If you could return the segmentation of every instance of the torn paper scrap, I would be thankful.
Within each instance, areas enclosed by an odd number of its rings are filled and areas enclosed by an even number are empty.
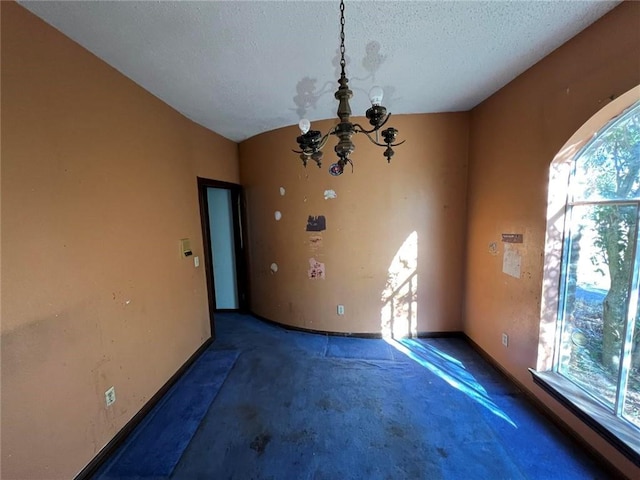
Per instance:
[[[308,272],[309,279],[325,279],[325,267],[324,263],[319,262],[313,258],[309,259],[310,268]]]

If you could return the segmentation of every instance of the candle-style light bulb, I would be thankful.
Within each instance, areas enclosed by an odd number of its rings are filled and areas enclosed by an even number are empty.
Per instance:
[[[383,99],[384,93],[383,89],[379,86],[376,85],[371,88],[369,92],[369,98],[373,106],[377,106],[381,105]]]
[[[310,127],[311,125],[309,120],[305,118],[300,120],[298,125],[302,133],[302,134],[306,134],[310,129]]]

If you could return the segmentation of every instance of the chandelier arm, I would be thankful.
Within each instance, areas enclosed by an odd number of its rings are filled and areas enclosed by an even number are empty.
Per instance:
[[[385,118],[383,122],[376,128],[374,128],[374,131],[383,127],[387,122],[390,118],[391,117],[391,113],[388,113]]]
[[[362,133],[369,134],[374,132],[380,129],[386,124],[389,119],[391,115],[391,113],[387,114],[383,122],[378,126],[370,130],[367,130],[364,128],[359,124],[354,124],[354,127],[356,127],[360,129],[355,131],[357,131],[357,133]]]
[[[366,137],[367,138],[373,143],[378,146],[383,147],[401,145],[399,144],[388,145],[385,143],[380,143],[373,139],[368,132],[363,131],[358,133],[364,133]],[[404,143],[404,140],[403,142],[400,143]]]
[[[356,123],[354,123],[353,125],[353,129],[355,133],[363,133],[367,134],[372,133],[377,129],[367,130],[361,126],[363,125]]]
[[[334,134],[336,128],[334,126],[323,136],[320,142],[317,150],[321,150],[325,145],[330,135]]]
[[[328,140],[329,136],[335,132],[335,126],[334,126],[323,136],[318,144],[317,148],[316,148],[312,151],[320,151],[325,145]],[[292,149],[292,152],[300,154],[307,153],[309,153],[302,150],[298,150]]]

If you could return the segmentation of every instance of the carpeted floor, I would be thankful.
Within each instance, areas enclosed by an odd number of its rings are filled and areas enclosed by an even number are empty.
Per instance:
[[[171,474],[191,440],[237,358],[238,352],[234,350],[220,350],[208,348],[156,405],[113,456],[97,473],[94,478],[104,480],[147,478],[168,478]]]
[[[217,339],[207,352],[238,352],[237,359],[215,392],[208,390],[208,410],[199,424],[175,422],[163,431],[149,425],[160,420],[152,419],[143,429],[152,431],[146,440],[128,448],[104,467],[101,478],[140,478],[268,480],[377,479],[609,479],[611,475],[600,468],[589,456],[526,403],[522,395],[461,339],[404,340],[399,342],[315,335],[285,330],[238,313],[216,315]],[[164,456],[179,457],[169,473],[153,465]],[[125,456],[138,467],[128,473],[117,464]],[[194,371],[214,373],[213,366],[197,360]],[[174,415],[179,417],[186,395],[174,407]],[[174,437],[191,440],[170,449]],[[173,416],[170,408],[159,417],[165,422]],[[202,409],[203,401],[197,397],[192,401]],[[152,439],[163,436],[162,446]]]

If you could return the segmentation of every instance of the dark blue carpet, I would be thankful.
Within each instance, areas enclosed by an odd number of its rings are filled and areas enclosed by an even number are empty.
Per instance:
[[[165,478],[169,477],[192,438],[234,364],[238,356],[238,351],[226,350],[219,351],[209,347],[197,360],[144,419],[118,451],[103,467],[95,478],[104,479]]]
[[[360,359],[383,360],[394,360],[393,351],[392,347],[385,342],[367,342],[360,338],[345,337],[337,336],[329,336],[326,353],[326,357]]]
[[[288,331],[244,315],[228,314],[216,315],[217,339],[212,349],[240,351],[238,359],[172,473],[155,478],[185,479],[292,480],[401,479],[541,479],[548,480],[607,479],[612,477],[574,443],[533,409],[518,390],[480,357],[463,339],[431,339],[392,341],[331,337]],[[128,458],[149,464],[145,456],[155,456],[155,443],[140,447]]]

